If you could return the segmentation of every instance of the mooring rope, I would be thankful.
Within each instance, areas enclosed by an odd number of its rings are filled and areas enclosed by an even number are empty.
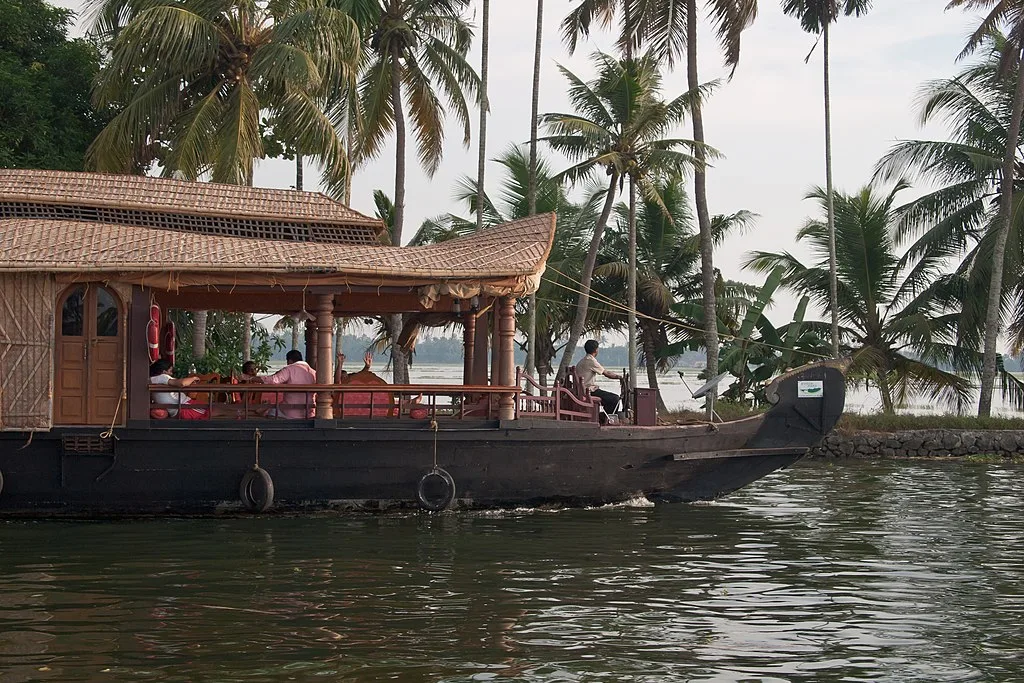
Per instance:
[[[433,432],[433,469],[436,470],[438,469],[437,455],[437,437],[439,428],[436,419],[432,419],[429,427]]]
[[[259,451],[261,436],[261,431],[257,428],[254,433],[255,449],[254,469],[258,469],[260,466],[259,455]]]
[[[108,439],[114,436],[113,434],[119,412],[123,401],[126,400],[126,390],[123,390],[118,399],[115,409],[111,424],[108,430],[100,433],[100,439]]]

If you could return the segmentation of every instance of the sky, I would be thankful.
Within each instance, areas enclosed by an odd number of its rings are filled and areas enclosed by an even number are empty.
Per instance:
[[[742,255],[751,250],[790,250],[804,258],[807,253],[795,244],[795,233],[817,207],[803,197],[813,185],[825,185],[821,48],[804,61],[816,38],[801,31],[798,20],[783,15],[778,0],[761,0],[758,20],[744,33],[740,65],[731,81],[724,81],[705,105],[705,140],[724,155],[708,172],[708,202],[712,214],[749,210],[759,215],[751,230],[726,242],[716,252],[716,264],[727,278],[757,282],[762,276],[741,269]],[[941,127],[920,128],[915,96],[924,81],[953,76],[959,68],[956,58],[978,17],[958,11],[943,11],[947,0],[875,0],[872,12],[860,18],[841,18],[830,34],[834,182],[837,190],[854,192],[870,180],[874,164],[896,140],[942,137]],[[528,142],[536,4],[526,0],[491,0],[488,154],[492,159],[511,144]],[[411,144],[407,170],[407,239],[424,219],[451,211],[467,215],[452,197],[457,178],[476,173],[477,145],[474,114],[473,147],[465,149],[454,121],[448,135],[442,168],[431,179],[417,166]],[[540,112],[570,111],[564,77],[556,70],[559,63],[585,79],[593,75],[588,56],[596,49],[610,50],[611,36],[599,33],[570,56],[559,39],[559,24],[573,3],[546,0],[540,103]],[[353,185],[353,208],[372,215],[375,188],[394,194],[394,146],[357,170]],[[286,188],[294,185],[294,164],[270,159],[259,164],[254,177],[257,186]],[[705,27],[700,42],[701,81],[727,77],[709,27]],[[664,76],[664,94],[670,98],[687,90],[684,67]],[[796,301],[784,296],[777,305],[777,324],[783,323]],[[492,192],[500,175],[496,163],[486,169],[485,187]],[[568,164],[542,147],[555,171]],[[306,170],[306,189],[314,189],[317,173]],[[674,136],[692,137],[688,120]],[[477,2],[469,18],[478,28],[480,16]],[[61,5],[80,10],[79,0],[61,0]],[[470,60],[479,68],[479,45],[475,45]],[[913,188],[900,198],[913,198]]]

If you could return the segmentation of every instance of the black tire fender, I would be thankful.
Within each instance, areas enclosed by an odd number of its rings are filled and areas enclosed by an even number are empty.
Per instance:
[[[253,512],[266,512],[274,503],[274,486],[273,481],[268,472],[257,466],[255,466],[244,474],[240,484],[239,494],[242,502],[246,509]]]
[[[447,471],[439,467],[435,467],[422,476],[417,485],[417,499],[421,508],[434,512],[446,510],[453,504],[456,494],[456,488],[454,480]]]
[[[0,471],[0,494],[2,494],[4,485],[4,479],[2,471]]]

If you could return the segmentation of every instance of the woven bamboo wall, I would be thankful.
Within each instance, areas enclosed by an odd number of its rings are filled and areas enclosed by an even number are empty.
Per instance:
[[[54,314],[56,287],[53,277],[45,274],[0,274],[0,431],[46,431],[52,427],[52,397]]]

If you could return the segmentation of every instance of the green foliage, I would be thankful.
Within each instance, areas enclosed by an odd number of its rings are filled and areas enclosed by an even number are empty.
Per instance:
[[[588,193],[580,204],[568,200],[563,181],[553,175],[547,162],[539,157],[537,168],[537,213],[555,212],[556,216],[556,231],[553,245],[547,261],[547,268],[537,293],[536,362],[540,373],[551,373],[550,363],[556,353],[558,343],[568,332],[575,303],[581,264],[585,254],[586,242],[596,218],[597,206],[602,199],[603,191],[596,189]],[[485,194],[483,210],[485,227],[526,217],[528,210],[526,195],[529,177],[528,151],[523,146],[510,146],[495,161],[505,169],[499,187],[499,202]],[[476,222],[451,213],[425,220],[411,241],[411,245],[435,243],[470,234],[476,230]],[[475,179],[463,176],[456,189],[456,197],[472,213],[476,211],[477,187]],[[518,315],[525,317],[525,308]]]
[[[67,36],[74,15],[71,11],[54,7],[41,0],[0,0],[0,158],[0,167],[82,170],[86,148],[105,123],[105,115],[91,108],[89,87],[99,69],[99,53],[94,45],[83,39],[69,40]]]
[[[845,353],[853,359],[847,379],[874,382],[879,388],[885,413],[892,413],[914,396],[923,395],[962,411],[971,397],[970,382],[958,373],[973,373],[980,359],[975,351],[958,345],[949,323],[956,313],[951,310],[939,287],[929,282],[927,256],[917,259],[900,259],[892,239],[892,228],[898,217],[893,206],[896,194],[907,186],[900,182],[886,196],[867,186],[855,195],[835,194],[835,229],[839,314]],[[789,253],[754,252],[748,256],[747,265],[762,273],[784,269],[783,285],[827,309],[829,298],[828,225],[823,220],[811,219],[799,230],[797,240],[807,242],[818,261],[807,267]],[[810,194],[826,210],[827,193],[819,187]]]
[[[408,113],[417,145],[420,161],[430,176],[436,172],[443,154],[445,110],[453,116],[462,130],[463,144],[468,146],[470,139],[470,113],[466,97],[477,98],[480,86],[479,78],[467,60],[473,32],[461,14],[468,8],[468,0],[408,0],[398,3],[387,0],[346,0],[343,4],[361,25],[368,40],[367,49],[368,59],[359,82],[359,94],[365,127],[361,132],[358,154],[361,160],[378,155],[395,122],[395,110],[392,98],[392,83],[395,72],[409,108]]]
[[[783,0],[782,7],[784,13],[797,18],[801,24],[801,28],[806,32],[814,34],[821,34],[826,24],[836,22],[840,15],[851,16],[860,16],[867,13],[871,8],[872,0]]]
[[[998,229],[1002,162],[1011,115],[1016,69],[1005,76],[1000,73],[1009,45],[999,33],[988,33],[982,42],[989,49],[982,60],[965,68],[955,78],[930,81],[923,86],[919,95],[922,123],[943,122],[951,134],[949,141],[913,140],[898,143],[877,163],[876,178],[886,181],[912,174],[937,188],[897,209],[896,240],[908,244],[902,263],[915,262],[908,297],[928,284],[957,314],[944,320],[956,342],[952,363],[971,366],[982,343]],[[1008,320],[1011,347],[1016,354],[1024,345],[1024,210],[1024,168],[1017,164],[1014,181],[1012,220],[1005,251],[1001,299],[1003,320]],[[1004,397],[1024,408],[1024,389],[1019,380],[1000,370]],[[949,263],[957,264],[951,274],[946,272]]]
[[[216,372],[224,376],[239,373],[243,360],[243,332],[244,314],[215,311],[208,311],[206,343],[206,355],[198,360],[193,356],[193,316],[190,311],[174,310],[169,312],[176,326],[175,374],[180,378],[193,372],[202,373]],[[264,371],[275,351],[284,348],[285,342],[282,338],[271,335],[265,327],[253,321],[251,325],[251,359]]]
[[[951,414],[941,415],[916,415],[876,413],[870,414],[847,413],[842,416],[836,428],[843,432],[862,431],[889,432],[916,430],[956,429],[969,430],[1024,430],[1024,418],[987,417],[981,418],[975,416]]]
[[[686,55],[688,0],[661,0],[657,2],[637,2],[633,0],[581,0],[564,19],[561,26],[563,39],[572,54],[575,50],[580,38],[588,37],[595,22],[606,28],[612,24],[616,14],[621,13],[616,47],[625,54],[643,48],[671,68]],[[714,31],[726,65],[732,73],[739,62],[742,32],[751,25],[757,14],[757,0],[708,0],[700,3],[706,13],[706,21]]]
[[[575,113],[546,113],[541,120],[550,134],[541,139],[576,163],[558,175],[572,183],[590,179],[595,172],[602,172],[622,183],[627,176],[634,176],[644,196],[658,202],[658,197],[653,180],[656,174],[678,172],[695,164],[695,158],[689,153],[697,144],[690,140],[663,137],[681,123],[692,102],[692,97],[688,92],[667,102],[661,98],[661,74],[656,60],[651,55],[621,60],[600,52],[594,52],[592,61],[598,73],[594,81],[586,82],[563,66],[558,68],[569,82],[569,97]],[[704,148],[709,157],[716,154],[711,148]]]
[[[109,44],[109,59],[96,82],[95,99],[100,106],[117,106],[118,112],[89,148],[87,161],[100,171],[141,172],[158,159],[165,175],[178,173],[191,180],[209,172],[214,181],[241,184],[251,183],[253,162],[266,156],[265,139],[277,154],[281,146],[309,154],[321,162],[328,180],[336,184],[348,172],[347,157],[330,115],[333,96],[354,80],[360,57],[360,31],[349,15],[324,0],[157,0],[141,3],[99,0],[93,30]]]

